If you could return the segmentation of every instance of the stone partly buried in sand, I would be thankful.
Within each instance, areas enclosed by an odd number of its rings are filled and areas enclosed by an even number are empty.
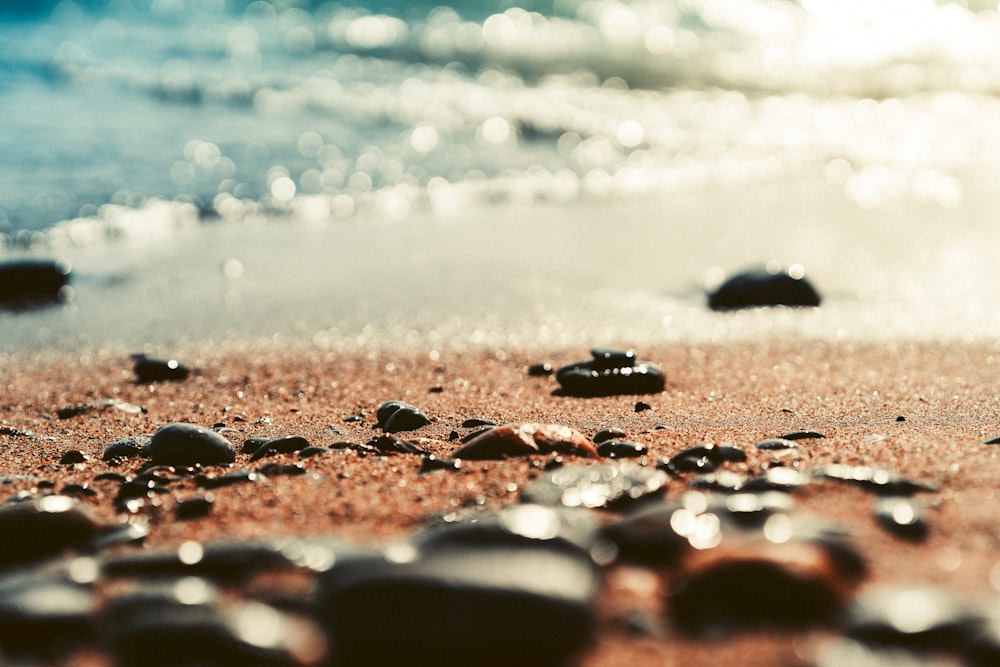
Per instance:
[[[578,397],[596,397],[617,395],[650,394],[662,392],[665,387],[665,378],[661,369],[651,362],[638,360],[634,351],[605,348],[596,348],[591,350],[593,360],[562,366],[556,373],[556,377],[561,387],[560,391],[562,395]]]
[[[186,379],[191,372],[189,368],[175,359],[158,359],[149,357],[144,354],[132,355],[133,367],[136,377],[136,382],[141,384],[165,381],[180,381]]]
[[[597,449],[584,435],[566,426],[551,424],[524,423],[499,426],[481,433],[467,442],[453,454],[453,458],[467,460],[493,460],[537,454],[556,453],[600,458]]]
[[[156,464],[188,466],[197,465],[217,465],[235,462],[236,452],[232,445],[225,437],[206,427],[187,423],[175,423],[161,427],[154,435],[144,451],[144,455]]]
[[[415,430],[431,422],[426,414],[419,408],[403,401],[393,400],[381,404],[376,412],[377,423],[378,427],[383,429],[385,433],[394,433]]]
[[[72,290],[69,286],[71,268],[69,264],[63,261],[34,259],[0,263],[0,309],[23,310],[68,301],[72,296]]]
[[[565,665],[590,642],[595,627],[594,600],[601,581],[600,565],[594,561],[596,528],[585,514],[534,505],[517,505],[494,514],[482,512],[475,521],[436,528],[371,555],[342,559],[320,578],[319,602],[323,620],[331,635],[335,664],[351,667],[377,665],[475,665],[480,667]]]
[[[781,306],[806,307],[816,307],[820,305],[820,295],[810,282],[805,278],[805,271],[802,266],[797,264],[784,268],[779,265],[770,263],[764,268],[748,270],[734,275],[720,285],[717,290],[708,296],[708,305],[712,310],[721,311],[758,307]]]

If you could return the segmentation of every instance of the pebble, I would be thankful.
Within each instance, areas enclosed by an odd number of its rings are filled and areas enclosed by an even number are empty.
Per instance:
[[[897,473],[882,468],[866,466],[852,466],[841,464],[829,464],[819,469],[816,474],[826,479],[852,484],[879,495],[892,496],[910,496],[917,493],[938,491],[935,486],[909,479]]]
[[[776,514],[768,518],[761,531],[726,531],[711,548],[695,548],[686,554],[670,583],[668,598],[668,614],[675,628],[686,634],[716,637],[749,630],[766,629],[790,630],[833,625],[850,602],[859,579],[854,568],[842,567],[839,554],[830,550],[824,542],[810,538],[810,528],[800,530],[788,514]],[[699,527],[695,520],[692,536],[697,535]]]
[[[552,365],[547,362],[539,362],[541,363],[536,363],[529,366],[527,371],[529,376],[534,377],[543,377],[551,375],[554,370]]]
[[[792,449],[796,449],[800,446],[791,440],[782,438],[770,438],[756,443],[757,449],[764,451],[778,451]]]
[[[624,430],[616,428],[607,428],[598,431],[593,437],[593,441],[596,445],[608,440],[626,439],[627,434]]]
[[[197,486],[207,489],[215,489],[245,483],[254,483],[260,481],[264,477],[260,473],[248,470],[240,470],[220,475],[200,475],[194,478],[194,482]]]
[[[527,484],[520,495],[521,501],[546,505],[562,505],[568,507],[600,508],[620,510],[643,500],[663,493],[669,482],[669,476],[661,471],[637,465],[600,464],[587,466],[563,466]]]
[[[299,458],[308,458],[333,452],[334,448],[319,446],[308,446],[299,451],[298,454]]]
[[[597,445],[597,451],[601,456],[613,459],[620,458],[631,458],[645,456],[648,452],[648,448],[642,444],[630,441],[617,440],[606,440]]]
[[[283,454],[301,451],[310,445],[308,441],[305,437],[299,435],[291,435],[267,441],[257,448],[253,453],[250,460],[255,461],[260,459],[278,454]]]
[[[256,471],[260,474],[266,477],[281,476],[297,476],[306,474],[307,470],[302,463],[284,463],[272,462],[262,466]]]
[[[0,537],[4,545],[0,552],[0,567],[7,567],[47,557],[57,556],[68,550],[85,548],[100,531],[101,527],[85,506],[69,496],[52,495],[33,498],[0,507]]]
[[[115,409],[127,414],[139,414],[145,411],[140,406],[114,399],[99,399],[85,403],[71,405],[57,410],[56,414],[57,418],[62,420],[69,419],[86,413],[110,409]]]
[[[179,520],[189,520],[204,517],[211,513],[214,503],[214,497],[210,492],[206,494],[178,501],[175,510],[175,517]]]
[[[900,648],[931,652],[959,652],[983,631],[982,618],[973,607],[946,590],[934,587],[897,587],[881,586],[865,591],[848,609],[843,630],[844,635],[869,645]]]
[[[12,310],[22,310],[69,301],[72,297],[72,291],[69,285],[71,274],[71,265],[61,260],[31,259],[0,263],[0,308]]]
[[[661,369],[653,363],[636,359],[635,351],[598,348],[591,350],[593,360],[574,363],[560,368],[555,374],[563,395],[578,397],[594,397],[635,394],[650,394],[662,392],[665,387],[665,378]]]
[[[779,436],[780,439],[795,441],[803,439],[826,438],[824,434],[814,431],[795,431]]]
[[[595,529],[586,517],[534,505],[516,505],[496,513],[478,513],[475,523],[462,522],[440,526],[409,541],[388,546],[382,553],[342,559],[320,577],[319,597],[325,628],[331,633],[334,663],[340,665],[411,665],[415,667],[454,665],[545,667],[570,663],[591,641],[595,626],[594,601],[600,582],[600,569],[593,559]],[[392,626],[392,641],[386,641],[385,619],[399,619]]]
[[[64,452],[60,459],[59,463],[62,465],[71,465],[83,463],[89,461],[89,457],[81,450],[69,450]]]
[[[757,307],[783,306],[816,307],[820,305],[820,296],[811,283],[803,276],[783,268],[773,272],[766,269],[755,269],[736,274],[727,280],[713,293],[708,296],[708,305],[712,310],[721,311]]]
[[[39,653],[48,658],[47,664],[67,664],[61,661],[69,651],[93,640],[97,633],[96,603],[90,586],[70,580],[59,573],[40,571],[20,572],[0,579],[0,646],[14,654]]]
[[[442,470],[453,471],[459,471],[463,468],[461,459],[451,459],[441,458],[433,454],[431,454],[423,457],[418,473],[422,475],[430,472]]]
[[[478,418],[471,418],[463,421],[461,425],[464,428],[475,428],[487,426],[497,426],[496,422],[490,419]]]
[[[376,413],[378,426],[388,433],[415,430],[431,422],[426,414],[418,408],[406,402],[394,400],[386,402],[379,406]]]
[[[108,444],[105,449],[102,456],[103,461],[112,461],[118,459],[136,458],[143,455],[143,450],[149,445],[151,438],[143,436],[138,437],[129,437],[116,440]]]
[[[136,382],[141,384],[165,381],[181,381],[186,379],[192,370],[175,359],[160,359],[148,357],[144,354],[132,355],[134,372],[136,376]]]
[[[494,427],[470,440],[452,454],[452,458],[472,460],[489,460],[538,454],[557,453],[600,458],[598,452],[588,439],[580,433],[566,426],[550,424],[524,423]]]
[[[889,532],[901,538],[916,542],[922,541],[927,537],[928,528],[924,514],[923,507],[908,497],[898,497],[891,496],[878,499],[875,504],[874,514],[879,524]]]
[[[747,461],[745,451],[737,447],[725,445],[719,445],[708,443],[687,448],[677,453],[663,464],[659,466],[671,473],[684,472],[711,472],[722,463]]]
[[[250,667],[317,665],[326,658],[327,643],[320,629],[309,620],[292,616],[259,602],[241,602],[224,606],[218,603],[210,585],[187,576],[170,586],[146,587],[110,600],[104,610],[109,646],[119,667],[174,667],[178,665],[240,665]]]
[[[236,453],[232,445],[225,437],[206,427],[187,423],[175,423],[164,426],[157,430],[143,454],[157,464],[178,465],[216,465],[235,462]]]

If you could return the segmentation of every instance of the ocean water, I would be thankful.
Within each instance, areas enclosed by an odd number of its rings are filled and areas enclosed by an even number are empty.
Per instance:
[[[578,344],[724,340],[795,335],[809,338],[991,340],[1000,335],[1000,218],[1000,15],[995,2],[816,0],[597,0],[405,2],[326,2],[207,0],[0,1],[0,259],[33,256],[66,258],[74,265],[72,302],[29,312],[0,312],[0,351],[110,344],[157,349],[200,341],[300,341],[319,346],[393,344]],[[825,298],[821,309],[711,313],[704,292],[736,270],[769,261],[802,264]]]

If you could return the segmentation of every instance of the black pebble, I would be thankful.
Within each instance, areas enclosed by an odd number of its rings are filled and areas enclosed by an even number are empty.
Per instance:
[[[417,538],[409,544],[372,555],[341,559],[320,577],[319,603],[324,626],[331,633],[335,664],[346,667],[403,665],[422,667],[453,665],[544,667],[570,664],[590,642],[595,629],[594,602],[600,581],[599,570],[591,557],[594,529],[578,527],[581,516],[565,517],[564,511],[516,504],[496,516],[480,513],[475,523],[448,525]],[[406,619],[393,627],[393,641],[385,641],[385,619]],[[557,532],[537,540],[538,521]]]
[[[236,453],[231,443],[223,436],[203,426],[186,423],[175,423],[159,428],[145,450],[145,455],[157,464],[178,465],[212,465],[234,463]]]
[[[802,439],[825,438],[824,434],[814,431],[794,431],[777,437],[781,438],[779,439],[796,441]]]
[[[376,414],[378,426],[382,428],[386,433],[393,433],[414,430],[428,424],[430,420],[425,413],[418,408],[402,401],[388,401],[379,407]]]
[[[462,462],[458,459],[447,459],[441,458],[433,454],[430,454],[422,459],[421,465],[417,474],[424,474],[429,472],[441,470],[454,471],[460,471],[462,468]]]
[[[596,348],[591,351],[593,360],[574,363],[560,368],[556,373],[556,377],[561,387],[560,393],[567,396],[584,397],[594,397],[637,394],[650,394],[662,392],[665,387],[665,379],[662,370],[654,364],[636,359],[634,351]]]
[[[301,464],[288,464],[273,462],[262,466],[257,472],[265,476],[297,476],[306,474],[306,468]]]
[[[71,268],[68,263],[56,260],[19,260],[0,264],[0,308],[12,310],[22,310],[54,304],[69,300],[73,294],[68,287],[70,280]]]
[[[757,449],[764,451],[778,451],[791,449],[795,449],[799,447],[794,441],[782,438],[770,438],[756,443]]]
[[[614,459],[619,458],[641,457],[648,453],[648,448],[644,445],[634,442],[616,439],[603,441],[597,445],[597,451],[601,456]]]
[[[141,456],[145,447],[149,445],[150,439],[141,435],[140,437],[131,437],[119,439],[112,442],[107,445],[102,456],[102,461],[111,461],[117,459],[123,459]]]
[[[479,418],[471,418],[466,420],[460,425],[464,428],[473,428],[487,426],[495,426],[498,424],[494,421],[489,419]]]
[[[271,441],[271,438],[259,437],[246,438],[239,453],[246,454],[253,454],[264,445]]]
[[[100,526],[81,503],[67,496],[44,496],[0,507],[0,533],[4,545],[0,552],[0,568],[60,554],[67,549],[84,547],[99,532]]]
[[[214,498],[209,492],[207,494],[179,501],[176,506],[175,515],[178,520],[188,520],[207,516],[212,510],[214,503]]]
[[[246,470],[241,470],[221,475],[202,475],[195,477],[194,482],[198,487],[209,489],[213,489],[245,483],[253,483],[261,480],[262,475],[252,471]]]
[[[583,466],[562,466],[527,484],[520,495],[521,501],[558,506],[596,508],[619,510],[663,493],[669,482],[669,477],[664,472],[634,464],[604,464]]]
[[[300,450],[298,454],[299,458],[308,458],[329,453],[335,450],[331,449],[333,448],[320,446],[309,446]]]
[[[254,461],[277,454],[284,453],[298,452],[309,446],[308,440],[304,437],[300,435],[291,435],[268,441],[262,445],[255,451],[251,457],[251,461]]]
[[[894,535],[901,538],[916,542],[922,541],[926,538],[928,530],[922,506],[907,497],[898,497],[890,496],[881,498],[875,503],[875,516],[881,526]]]
[[[821,300],[817,291],[805,277],[796,278],[783,269],[773,273],[765,269],[744,271],[728,279],[713,293],[709,295],[708,304],[711,309],[719,311],[756,307],[775,306],[787,306],[814,307],[819,306]]]
[[[551,375],[553,372],[553,366],[547,362],[533,364],[528,367],[528,375],[532,377],[542,377]]]
[[[148,357],[143,354],[132,355],[137,383],[149,383],[161,381],[180,381],[186,379],[190,373],[190,369],[175,359],[157,359]]]
[[[651,405],[647,403],[639,401],[635,403],[634,410],[637,413],[647,411],[653,409]]]
[[[82,450],[69,450],[64,453],[60,459],[60,464],[65,465],[70,465],[87,462],[89,458]]]
[[[609,440],[615,440],[627,438],[626,432],[621,429],[615,428],[607,428],[599,431],[593,436],[593,442],[596,444]]]

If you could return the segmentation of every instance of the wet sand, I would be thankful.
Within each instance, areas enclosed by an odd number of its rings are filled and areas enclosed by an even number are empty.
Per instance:
[[[181,421],[221,427],[238,450],[245,438],[300,434],[317,446],[344,440],[363,444],[375,434],[375,409],[385,400],[400,399],[424,409],[432,423],[406,435],[441,457],[456,450],[464,419],[566,424],[591,437],[601,428],[616,427],[650,448],[647,463],[697,443],[732,443],[746,449],[748,461],[725,465],[736,472],[758,471],[776,461],[806,469],[830,463],[880,465],[940,489],[919,497],[928,504],[929,535],[918,544],[889,535],[873,518],[874,495],[843,484],[819,481],[793,493],[799,511],[840,522],[870,567],[864,584],[941,584],[971,599],[996,594],[1000,578],[1000,528],[996,526],[1000,449],[982,442],[1000,434],[1000,344],[785,342],[643,346],[638,356],[659,363],[667,374],[667,389],[658,395],[587,398],[556,397],[554,377],[528,377],[528,365],[547,361],[556,366],[588,358],[587,349],[502,349],[333,351],[308,348],[196,349],[170,351],[195,371],[186,381],[136,384],[130,358],[121,351],[0,357],[0,476],[8,477],[4,496],[52,481],[56,490],[71,482],[86,482],[107,469],[127,473],[140,467],[140,459],[114,465],[100,461],[106,444],[120,437],[151,434],[161,425]],[[161,506],[143,509],[152,526],[146,547],[174,546],[184,541],[292,535],[334,535],[365,544],[405,536],[434,516],[464,507],[498,508],[516,502],[523,486],[543,472],[528,459],[465,463],[460,471],[418,475],[420,457],[401,455],[367,457],[345,450],[303,460],[306,475],[269,477],[260,482],[217,489],[211,514],[188,522],[174,520],[175,502],[198,494],[192,483],[180,484],[160,498]],[[664,619],[663,578],[648,569],[614,568],[599,597],[599,630],[582,665],[806,665],[825,631],[784,634],[752,633],[708,642],[679,637]],[[753,443],[799,429],[825,433],[787,453],[757,451]],[[95,482],[96,496],[82,499],[102,520],[115,521],[112,482]],[[58,409],[114,398],[143,408],[139,413],[98,407],[61,420]],[[63,452],[81,449],[91,460],[74,466],[58,463]],[[637,634],[626,621],[639,613],[653,628]],[[674,479],[666,495],[676,497],[688,487],[683,479]],[[235,468],[257,467],[242,453]],[[293,453],[265,461],[299,462]],[[639,399],[653,409],[636,412]]]

